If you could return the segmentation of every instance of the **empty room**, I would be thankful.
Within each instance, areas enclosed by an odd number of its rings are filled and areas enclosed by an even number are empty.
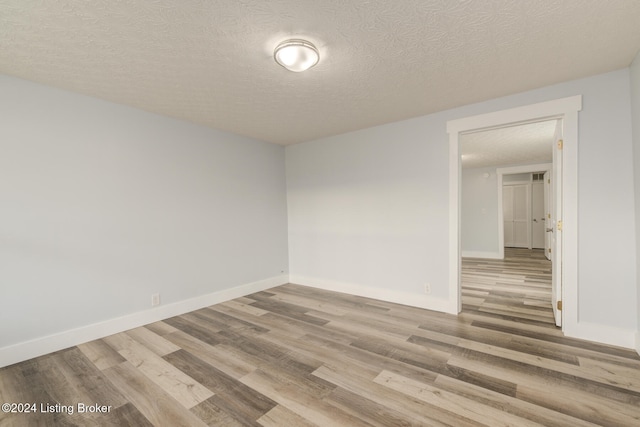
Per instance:
[[[640,1],[582,1],[428,0],[347,2],[298,0],[80,1],[0,0],[0,426],[639,426],[640,422]]]

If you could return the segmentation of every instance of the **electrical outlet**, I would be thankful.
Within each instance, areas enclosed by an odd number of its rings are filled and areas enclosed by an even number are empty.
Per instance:
[[[431,288],[430,283],[425,283],[424,288],[425,295],[426,294],[430,294],[431,292]]]
[[[154,306],[158,306],[160,303],[160,294],[152,294],[151,299],[151,305]]]

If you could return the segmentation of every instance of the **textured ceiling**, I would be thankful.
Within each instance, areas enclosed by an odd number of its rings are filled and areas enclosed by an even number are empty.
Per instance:
[[[629,66],[640,46],[640,0],[404,0],[400,1],[376,0],[351,2],[342,0],[0,0],[0,72],[271,142],[289,144],[386,123]],[[306,73],[290,73],[273,62],[273,47],[286,38],[307,38],[319,48],[322,62]]]
[[[546,121],[465,134],[460,136],[461,162],[463,168],[492,167],[524,164],[547,163],[552,163],[552,151],[557,120]]]

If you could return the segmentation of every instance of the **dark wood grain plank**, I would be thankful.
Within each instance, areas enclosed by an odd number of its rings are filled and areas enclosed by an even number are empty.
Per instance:
[[[237,380],[182,349],[163,357],[170,363],[215,393],[215,395],[208,400],[218,408],[230,415],[233,419],[246,423],[252,423],[273,408],[277,403],[248,387]]]
[[[206,426],[204,422],[175,400],[128,362],[123,363],[103,371],[107,377],[140,412],[154,425],[158,426],[167,425],[188,427],[193,426]]]

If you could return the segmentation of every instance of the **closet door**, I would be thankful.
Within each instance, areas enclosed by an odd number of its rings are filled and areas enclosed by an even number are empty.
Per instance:
[[[504,247],[513,247],[514,243],[514,219],[513,208],[514,204],[513,199],[513,186],[503,186],[503,211],[504,233]]]
[[[514,205],[513,209],[514,213],[514,247],[519,247],[530,248],[530,243],[529,237],[530,235],[530,225],[529,221],[530,215],[530,205],[529,184],[523,185],[514,185]]]
[[[503,214],[505,225],[504,233],[505,237],[505,247],[517,247],[530,248],[530,193],[528,184],[521,184],[517,185],[508,185],[503,187]]]

